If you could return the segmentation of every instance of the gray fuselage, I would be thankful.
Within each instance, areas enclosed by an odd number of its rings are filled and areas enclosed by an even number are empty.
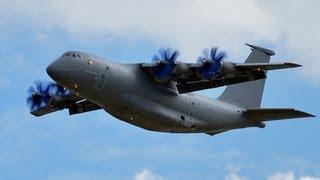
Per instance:
[[[90,54],[79,52],[69,52],[79,55],[79,57],[63,56],[59,58],[49,66],[51,72],[55,71],[49,75],[57,82],[80,96],[96,103],[113,116],[121,120],[148,130],[164,132],[189,133],[192,132],[220,132],[232,129],[256,126],[256,124],[248,120],[242,113],[244,109],[240,107],[215,99],[211,99],[197,95],[193,93],[179,94],[175,87],[174,82],[164,84],[156,83],[149,74],[143,71],[139,64],[119,64]]]

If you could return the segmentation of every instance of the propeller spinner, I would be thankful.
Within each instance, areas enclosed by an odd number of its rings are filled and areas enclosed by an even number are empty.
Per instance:
[[[226,53],[224,52],[218,52],[218,48],[216,47],[209,48],[207,48],[203,50],[203,55],[198,58],[198,63],[200,63],[203,65],[198,70],[199,75],[205,79],[210,79],[214,77],[218,72],[220,69],[222,65],[222,60],[226,57]]]
[[[46,106],[49,102],[52,95],[59,96],[64,96],[68,95],[69,91],[64,88],[64,87],[52,82],[46,82],[36,81],[34,86],[31,86],[28,91],[27,105],[28,104],[30,108],[30,110],[36,110],[34,109],[40,108]]]
[[[171,78],[170,77],[175,70],[176,68],[176,61],[179,54],[179,52],[170,48],[161,48],[160,50],[159,48],[158,54],[153,57],[152,61],[158,64],[157,65],[156,67],[152,69],[152,74],[156,81],[163,82],[167,81]]]

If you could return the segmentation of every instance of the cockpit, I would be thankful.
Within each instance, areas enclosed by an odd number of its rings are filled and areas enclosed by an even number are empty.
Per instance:
[[[79,53],[73,52],[66,52],[66,53],[61,56],[64,57],[70,57],[79,59],[83,59],[83,58]]]

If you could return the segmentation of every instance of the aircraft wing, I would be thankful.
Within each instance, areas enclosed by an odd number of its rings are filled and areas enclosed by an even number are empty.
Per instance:
[[[95,103],[86,99],[84,99],[80,97],[73,94],[68,95],[63,97],[59,96],[51,96],[49,102],[44,106],[31,111],[31,114],[35,116],[41,116],[52,113],[60,110],[67,109],[69,110],[69,115],[77,114],[91,111],[101,109],[101,107]]]
[[[256,69],[268,71],[266,70],[275,70],[280,69],[291,68],[300,67],[301,65],[293,63],[287,62],[283,62],[285,63],[243,63],[235,64],[235,67],[239,69],[246,70],[251,70]]]
[[[266,79],[266,75],[265,72],[261,71],[257,71],[250,74],[251,75],[246,74],[238,75],[234,77],[226,77],[218,78],[210,80],[190,81],[185,82],[185,81],[178,82],[177,84],[177,88],[180,94],[185,93],[202,90],[211,88],[215,88],[244,82],[262,79]]]
[[[222,69],[216,77],[210,80],[204,79],[198,76],[197,72],[197,68],[201,68],[201,64],[193,63],[186,63],[184,64],[180,62],[177,67],[181,73],[172,74],[171,80],[177,82],[177,89],[180,94],[185,93],[212,88],[213,88],[246,82],[251,81],[262,79],[266,79],[266,71],[273,70],[291,68],[300,67],[301,65],[289,62],[279,63],[230,63],[233,69],[232,71],[225,71]],[[156,67],[156,64],[148,63],[140,65],[146,72],[150,72],[150,68]]]
[[[301,65],[293,63],[288,62],[280,63],[269,63],[270,57],[276,54],[273,51],[260,47],[248,44],[246,45],[250,46],[252,51],[245,62],[246,63],[236,63],[228,61],[223,61],[221,66],[219,70],[215,71],[213,76],[209,78],[202,76],[201,72],[205,67],[204,63],[186,63],[178,61],[174,63],[175,67],[171,69],[169,67],[173,65],[168,65],[168,69],[162,68],[167,63],[142,63],[141,68],[154,80],[158,83],[166,84],[168,81],[172,81],[176,82],[177,90],[181,93],[186,93],[195,91],[224,86],[235,84],[262,79],[266,79],[266,72],[270,70],[275,70],[280,69],[300,67]],[[173,70],[169,76],[164,82],[158,81],[153,76],[153,70],[157,70],[157,68],[162,69],[167,73],[167,71]]]

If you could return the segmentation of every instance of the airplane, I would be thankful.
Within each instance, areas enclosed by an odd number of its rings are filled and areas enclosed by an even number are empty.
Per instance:
[[[26,102],[30,105],[31,115],[40,116],[68,108],[70,115],[83,113],[101,109],[118,119],[147,130],[171,133],[205,133],[209,135],[213,135],[231,130],[252,127],[264,128],[267,121],[309,117],[315,117],[314,115],[291,108],[260,108],[266,79],[268,71],[280,69],[300,67],[301,65],[289,62],[279,63],[269,63],[271,56],[276,55],[273,51],[262,47],[246,44],[251,48],[251,52],[244,63],[237,63],[223,60],[227,55],[214,47],[205,49],[196,63],[188,63],[176,60],[180,52],[169,48],[161,48],[158,54],[154,56],[151,63],[120,64],[88,53],[73,51],[68,51],[48,66],[46,70],[48,75],[56,82],[48,83],[37,82],[37,84],[29,89],[29,96]],[[194,93],[194,91],[220,87],[227,86],[223,93],[216,99],[212,99]]]

